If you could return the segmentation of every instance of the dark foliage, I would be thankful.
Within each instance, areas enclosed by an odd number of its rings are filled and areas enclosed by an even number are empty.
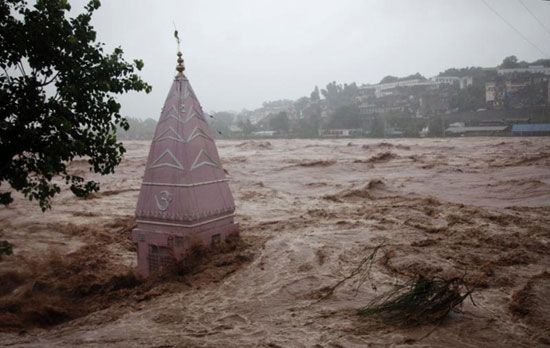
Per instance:
[[[467,297],[471,297],[472,290],[468,289],[463,278],[442,279],[444,278],[418,276],[417,278],[406,284],[396,287],[392,290],[376,298],[364,308],[358,311],[358,315],[378,319],[387,324],[407,326],[420,325],[428,323],[438,323],[452,310],[463,302]]]
[[[327,84],[326,89],[322,89],[321,93],[326,100],[328,106],[332,108],[336,108],[342,106],[350,105],[354,103],[355,97],[357,93],[358,88],[355,82],[354,83],[341,85],[334,81]]]
[[[268,120],[270,129],[283,133],[287,133],[289,130],[289,120],[288,116],[286,112],[281,112],[275,115],[270,115]]]
[[[352,104],[338,107],[330,116],[330,126],[334,128],[360,128],[362,125],[361,121],[360,112],[358,106]]]
[[[0,2],[0,183],[12,187],[3,189],[0,195],[0,203],[8,204],[12,201],[11,190],[19,191],[31,200],[37,199],[43,211],[50,207],[52,197],[61,191],[59,185],[51,181],[59,175],[77,196],[83,196],[100,189],[98,183],[70,174],[67,169],[67,164],[76,157],[85,156],[88,160],[91,170],[102,175],[112,173],[121,160],[124,149],[116,137],[117,126],[127,129],[129,124],[120,114],[120,106],[114,95],[132,91],[150,91],[151,87],[134,74],[134,69],[141,70],[143,62],[138,59],[129,64],[122,58],[123,50],[117,47],[111,54],[104,53],[103,44],[95,42],[96,33],[90,23],[93,14],[100,6],[99,0],[92,0],[85,7],[85,12],[73,18],[67,16],[70,6],[65,0],[38,0],[32,8],[23,0],[8,0]]]
[[[380,84],[397,82],[401,81],[405,81],[413,79],[418,79],[423,81],[427,79],[422,75],[420,73],[416,73],[408,76],[399,78],[399,77],[394,76],[390,75],[386,76],[379,82]]]
[[[5,241],[0,242],[0,260],[2,259],[2,255],[12,255],[13,253],[12,245],[7,241],[3,240]]]

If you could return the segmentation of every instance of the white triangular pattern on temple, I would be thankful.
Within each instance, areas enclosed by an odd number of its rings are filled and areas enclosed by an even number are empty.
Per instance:
[[[180,134],[178,134],[176,130],[171,126],[169,126],[166,130],[162,132],[159,136],[155,138],[155,141],[170,140],[178,141],[179,142],[184,143],[186,142]],[[172,134],[174,135],[170,135],[170,133]]]
[[[214,159],[212,159],[212,158],[205,149],[201,149],[199,153],[195,159],[190,169],[192,171],[202,166],[207,165],[211,166],[218,167],[218,164],[216,164]],[[202,158],[200,157],[206,157],[207,160],[203,160],[200,162],[198,161]]]
[[[183,165],[174,155],[170,150],[171,149],[167,149],[148,167],[151,169],[155,168],[168,167],[184,170],[184,166]],[[175,163],[176,164],[166,162],[158,163],[166,156],[167,156],[171,158]]]
[[[197,127],[194,128],[191,134],[186,141],[189,142],[197,137],[202,137],[212,141],[213,139],[205,133],[202,129],[197,126]]]

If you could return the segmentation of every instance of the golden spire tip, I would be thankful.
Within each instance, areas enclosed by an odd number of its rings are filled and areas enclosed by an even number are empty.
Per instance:
[[[178,54],[178,58],[177,60],[178,64],[176,67],[176,71],[177,69],[178,73],[176,76],[177,77],[183,76],[183,72],[185,69],[184,65],[183,64],[184,60],[183,60],[181,51],[178,51],[177,56]]]

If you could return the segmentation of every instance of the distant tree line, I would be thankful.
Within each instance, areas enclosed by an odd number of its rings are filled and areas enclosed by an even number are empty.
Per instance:
[[[130,117],[126,117],[129,127],[126,131],[122,128],[117,128],[117,138],[121,140],[148,140],[153,138],[157,125],[157,121],[153,119],[149,118],[143,120]]]
[[[421,80],[427,80],[424,76],[419,73],[418,73],[404,77],[401,78],[389,75],[384,77],[379,83],[381,84],[398,82],[416,79]]]
[[[499,68],[506,69],[522,68],[526,68],[530,66],[539,66],[550,67],[550,59],[540,59],[533,62],[519,61],[517,57],[513,55],[505,58],[499,67]]]

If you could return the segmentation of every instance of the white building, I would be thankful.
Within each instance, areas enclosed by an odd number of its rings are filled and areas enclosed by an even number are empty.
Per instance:
[[[371,85],[362,85],[359,89],[362,94],[367,95],[369,90],[373,93],[376,98],[392,95],[395,88],[400,87],[428,86],[428,88],[437,89],[440,84],[457,84],[462,89],[473,84],[473,77],[471,76],[462,77],[450,76],[437,76],[431,78],[428,80],[414,79],[403,81]]]
[[[320,129],[318,134],[322,137],[344,137],[359,136],[363,134],[363,130],[360,128],[356,128],[358,129]]]
[[[438,87],[435,82],[428,80],[414,79],[409,80],[393,82],[389,83],[378,84],[372,85],[364,85],[359,88],[359,90],[374,90],[374,94],[376,98],[387,96],[393,94],[392,90],[398,87],[403,87],[426,86],[434,88]]]
[[[547,75],[550,75],[550,67],[546,67],[539,65],[535,66],[530,66],[526,68],[501,69],[497,69],[497,73],[500,75],[512,74],[517,73],[539,73]]]
[[[452,76],[436,76],[429,79],[431,80],[438,84],[458,84],[461,90],[473,84],[473,77],[471,76],[460,77]]]

